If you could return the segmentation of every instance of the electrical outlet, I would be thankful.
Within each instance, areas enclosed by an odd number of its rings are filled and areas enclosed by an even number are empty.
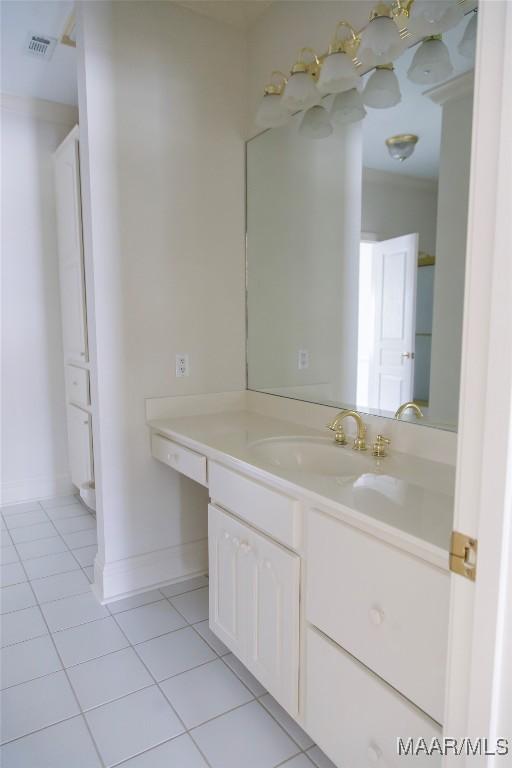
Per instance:
[[[309,350],[299,350],[298,353],[297,364],[299,370],[307,369],[309,366]]]
[[[177,378],[189,376],[189,361],[188,354],[176,354],[175,360],[176,372],[176,376]]]

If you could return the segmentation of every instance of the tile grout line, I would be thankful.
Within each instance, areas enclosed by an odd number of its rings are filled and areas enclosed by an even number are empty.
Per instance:
[[[106,765],[102,758],[97,745],[86,718],[84,717],[81,706],[62,659],[47,622],[36,595],[34,594],[38,604],[45,623],[47,627],[51,640],[65,676],[73,697],[74,698],[79,711],[79,715],[83,721],[91,739],[99,760],[102,767],[106,768]],[[67,718],[63,718],[60,722],[63,722],[77,716],[76,714]],[[48,728],[59,723],[53,723],[44,727]],[[25,737],[31,734],[24,734]],[[45,730],[43,728],[38,730]],[[23,563],[22,566],[24,568]]]
[[[169,705],[171,709],[174,713],[178,720],[184,728],[184,732],[189,733],[189,732],[184,722],[179,714],[174,707],[165,694],[156,678],[151,671],[144,661],[137,652],[135,647],[130,641],[123,629],[115,619],[115,614],[113,617],[117,625],[127,641],[128,641],[129,645],[134,651],[151,678],[153,680],[164,699]],[[207,764],[208,768],[213,768],[208,760],[201,750],[197,747]],[[145,750],[138,754],[143,754],[156,746],[161,746],[160,745],[154,745],[147,750]],[[172,738],[177,738],[181,733]],[[165,741],[173,740],[169,739]],[[166,743],[166,741],[160,743]]]

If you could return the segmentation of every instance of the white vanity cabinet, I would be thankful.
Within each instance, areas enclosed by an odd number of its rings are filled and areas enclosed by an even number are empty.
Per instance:
[[[208,512],[210,627],[290,714],[298,715],[300,560],[298,556],[217,507],[210,504]]]
[[[338,767],[365,768],[373,764],[398,768],[405,759],[397,752],[397,739],[423,739],[427,745],[442,735],[450,582],[449,569],[443,567],[442,551],[422,539],[401,534],[400,529],[390,526],[383,536],[382,524],[372,525],[371,518],[325,497],[323,501],[277,476],[216,450],[211,458],[206,447],[191,439],[181,446],[177,431],[167,435],[154,431],[152,437],[152,453],[158,459],[208,487],[209,609],[209,627],[227,646]],[[438,766],[439,759],[424,754],[408,758],[417,766]]]

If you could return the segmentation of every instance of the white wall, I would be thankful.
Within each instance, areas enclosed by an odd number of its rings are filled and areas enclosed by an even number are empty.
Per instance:
[[[434,300],[430,390],[430,411],[436,418],[455,424],[458,418],[465,272],[471,144],[473,97],[473,78],[472,73],[462,76],[439,88],[431,97],[443,105],[443,120],[438,199],[436,262],[434,284]]]
[[[54,199],[52,153],[76,121],[76,110],[47,102],[2,96],[1,120],[2,135],[2,435],[1,500],[3,504],[62,493],[70,493],[72,489],[68,471],[63,362],[62,353],[58,264]]]
[[[79,87],[82,145],[82,171],[88,312],[93,374],[95,457],[99,530],[99,554],[96,565],[97,590],[107,597],[206,568],[207,492],[151,458],[143,402],[148,397],[239,389],[245,387],[244,256],[244,190],[245,48],[238,31],[170,3],[124,2],[85,3],[80,6]],[[175,379],[175,353],[189,353],[190,377]],[[158,563],[140,556],[157,550],[163,553]]]
[[[436,240],[437,197],[437,181],[400,174],[365,168],[363,172],[362,215],[362,232],[375,234],[379,240],[386,239],[417,232],[419,236],[419,250],[435,256]]]

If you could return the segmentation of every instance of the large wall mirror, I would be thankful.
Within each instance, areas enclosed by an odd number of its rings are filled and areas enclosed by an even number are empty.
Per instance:
[[[408,47],[394,63],[402,100],[388,109],[366,107],[365,118],[336,125],[329,136],[312,138],[299,129],[303,114],[294,115],[287,125],[267,130],[247,142],[247,183],[248,389],[392,417],[403,402],[415,401],[424,417],[411,412],[403,417],[434,427],[457,430],[471,141],[474,63],[459,43],[472,13],[442,37],[453,65],[448,76],[432,87],[412,82],[407,75],[418,46]],[[326,96],[322,104],[330,110],[333,96]],[[371,73],[361,78],[363,87]]]

